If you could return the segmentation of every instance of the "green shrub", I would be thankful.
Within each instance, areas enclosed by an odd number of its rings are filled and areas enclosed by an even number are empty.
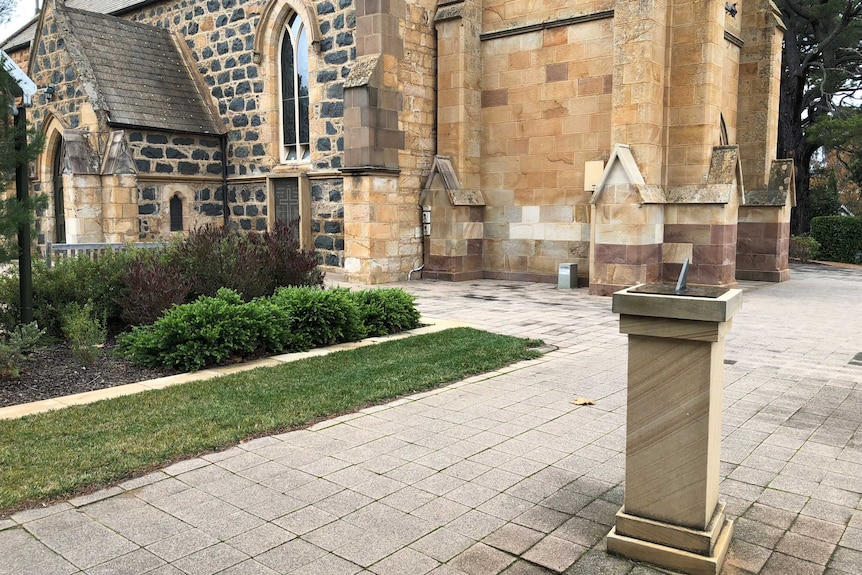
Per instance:
[[[85,365],[92,366],[98,357],[107,337],[107,332],[103,318],[99,318],[92,304],[88,303],[81,305],[75,301],[63,307],[60,313],[60,319],[62,331],[65,337],[70,344],[73,355]]]
[[[265,300],[256,300],[246,304],[237,292],[222,287],[215,297],[204,296],[191,303],[172,307],[152,325],[136,327],[118,338],[118,352],[135,363],[153,367],[167,367],[191,371],[222,363],[235,354],[242,356],[265,351],[277,352],[300,347],[302,343],[289,330],[289,316],[282,308]]]
[[[34,322],[29,324],[17,327],[6,334],[0,341],[0,377],[7,378],[18,378],[23,364],[26,360],[25,356],[31,352],[45,332],[45,329],[39,329],[37,324]]]
[[[819,256],[820,245],[818,241],[811,237],[807,236],[794,236],[790,237],[789,256],[792,259],[807,262],[815,259]]]
[[[351,297],[357,305],[361,320],[370,336],[380,336],[416,328],[419,324],[420,313],[416,310],[414,303],[415,297],[401,289],[383,288],[385,289],[373,289],[350,292]]]
[[[366,330],[362,323],[358,307],[348,290],[343,288],[323,289],[307,287],[279,288],[271,298],[273,303],[286,311],[290,317],[290,328],[293,334],[311,347],[321,347],[343,342],[356,341],[366,336]]]
[[[168,263],[162,252],[149,250],[140,250],[127,264],[123,275],[126,291],[116,299],[121,309],[121,318],[126,326],[146,325],[154,322],[168,309],[174,305],[186,303],[191,287],[191,280],[176,263]]]
[[[80,256],[59,259],[50,269],[42,259],[33,259],[33,318],[52,337],[62,337],[62,330],[60,316],[63,306],[73,302],[83,305],[90,302],[97,317],[104,318],[107,324],[117,326],[120,322],[121,309],[117,301],[126,291],[123,275],[127,261],[132,258],[134,250],[127,252],[108,252],[94,260]],[[9,330],[16,324],[20,317],[20,298],[18,273],[16,269],[0,279],[0,299],[1,305],[0,322]]]
[[[831,216],[824,216],[811,219],[811,236],[819,242],[821,248],[819,257],[823,260],[850,263],[858,263],[862,254],[862,219],[855,217]]]
[[[118,338],[118,352],[135,363],[152,367],[166,367],[185,370],[195,370],[222,363],[232,356],[244,356],[266,352],[298,351],[361,339],[369,333],[380,335],[417,327],[419,317],[411,295],[399,289],[382,289],[354,292],[341,288],[325,290],[311,287],[279,288],[272,297],[261,297],[246,303],[236,291],[222,288],[215,297],[203,296],[192,303],[173,306],[151,325],[134,327],[132,331]],[[370,323],[368,328],[363,323],[363,317]]]

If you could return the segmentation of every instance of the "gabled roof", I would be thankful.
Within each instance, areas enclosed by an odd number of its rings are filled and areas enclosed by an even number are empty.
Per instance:
[[[164,29],[137,23],[117,17],[61,7],[60,3],[56,6],[58,21],[65,18],[66,45],[76,62],[80,75],[88,85],[88,91],[95,106],[106,113],[108,125],[124,127],[152,128],[176,132],[186,132],[202,134],[216,134],[222,132],[222,126],[206,103],[209,99],[192,77],[192,71],[170,32]]]
[[[160,1],[161,0],[67,0],[66,7],[85,10],[96,13],[116,15]],[[8,52],[25,47],[31,43],[34,37],[39,18],[37,14],[30,22],[0,43],[0,47]]]

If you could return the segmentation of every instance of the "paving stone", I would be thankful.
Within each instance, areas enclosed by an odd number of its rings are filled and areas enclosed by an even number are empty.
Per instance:
[[[205,532],[195,529],[190,529],[151,544],[146,547],[149,551],[167,561],[171,562],[216,544],[219,541]]]
[[[562,572],[570,566],[586,552],[587,548],[563,539],[552,536],[547,536],[530,549],[530,550],[523,554],[523,558],[530,561],[551,569],[556,572]]]
[[[785,532],[781,529],[758,522],[743,518],[739,518],[734,523],[734,538],[756,545],[770,549],[774,549],[782,537]]]
[[[570,518],[570,515],[555,510],[550,508],[537,505],[515,518],[513,522],[547,534],[556,529]]]
[[[410,511],[411,514],[424,519],[436,526],[441,526],[470,511],[470,507],[443,497],[438,497]]]
[[[230,567],[225,570],[218,573],[218,575],[278,575],[277,572],[252,559],[248,559]],[[182,572],[176,571],[178,575]]]
[[[490,546],[514,555],[521,555],[546,536],[544,533],[519,525],[512,523],[508,523],[486,537],[481,541]]]
[[[334,551],[335,554],[347,560],[357,564],[363,567],[368,567],[402,548],[405,545],[401,541],[374,533],[366,533],[357,539],[353,539]]]
[[[757,502],[765,506],[776,508],[795,513],[799,513],[809,499],[804,496],[773,489],[765,489],[758,498]]]
[[[447,564],[469,575],[495,575],[501,572],[513,562],[515,558],[503,552],[488,546],[481,543],[477,543],[469,548]]]
[[[815,499],[811,499],[804,507],[800,514],[809,516],[824,520],[845,524],[848,523],[853,513],[854,509]]]
[[[289,531],[298,535],[302,535],[338,519],[336,517],[312,505],[310,505],[286,515],[274,521],[275,524]]]
[[[776,551],[811,562],[822,565],[826,565],[835,548],[834,544],[822,541],[792,532],[787,532],[782,538],[776,547]]]
[[[137,575],[148,573],[157,568],[165,565],[165,561],[155,555],[144,549],[138,549],[128,554],[116,558],[87,570],[87,575]]]
[[[791,556],[776,551],[769,558],[760,573],[762,575],[787,575],[792,573],[794,575],[820,575],[823,571],[823,566]]]
[[[247,555],[225,543],[218,543],[173,562],[173,565],[190,575],[212,575],[248,559]]]
[[[762,523],[787,530],[797,518],[797,514],[772,507],[769,507],[756,503],[748,509],[744,515],[746,519]]]
[[[840,540],[845,529],[842,525],[803,515],[799,515],[791,528],[791,531],[829,543],[836,543]]]
[[[117,485],[122,489],[127,491],[131,491],[147,485],[149,485],[165,479],[169,477],[167,474],[161,471],[158,471],[150,473],[123,482]]]
[[[616,514],[619,510],[620,506],[617,504],[611,503],[601,500],[595,500],[576,514],[579,516],[606,525],[610,526],[614,524]]]
[[[848,527],[845,532],[839,543],[840,546],[860,551],[862,551],[862,529]]]
[[[201,458],[195,458],[193,459],[185,460],[171,465],[162,469],[163,472],[168,475],[173,476],[179,475],[193,470],[211,465],[209,462]]]
[[[304,535],[303,539],[312,543],[321,548],[329,551],[333,551],[351,542],[362,538],[366,531],[344,520],[338,520],[318,528]]]
[[[507,521],[511,520],[533,507],[533,503],[510,495],[505,493],[501,493],[482,504],[476,509]]]
[[[299,568],[327,554],[325,550],[300,539],[294,539],[262,554],[255,557],[257,561],[279,573],[287,573]]]
[[[726,565],[736,567],[741,571],[752,573],[759,573],[773,551],[735,538],[731,543],[726,559]]]
[[[4,557],[0,565],[0,575],[18,575],[22,573],[31,573],[35,575],[46,573],[61,575],[67,575],[79,572],[78,568],[39,541],[22,528],[3,530],[0,534],[0,556]]]
[[[840,546],[837,546],[828,565],[829,568],[833,568],[848,573],[862,573],[862,552]]]
[[[227,544],[251,557],[258,555],[275,547],[294,539],[296,535],[272,523],[264,523],[256,528],[246,531],[227,540]]]
[[[504,571],[504,575],[553,575],[554,572],[542,566],[519,559],[513,563]]]
[[[408,547],[400,550],[370,567],[369,570],[380,575],[424,575],[438,566],[439,562],[426,555]]]
[[[336,517],[342,517],[372,502],[373,499],[365,495],[346,489],[315,503],[315,507],[324,511]]]
[[[605,525],[580,517],[573,517],[551,533],[555,536],[586,547],[591,547],[603,538],[609,532],[609,528]]]
[[[505,522],[503,520],[478,510],[472,510],[459,517],[447,524],[448,528],[461,534],[476,540],[480,540],[502,526]]]
[[[475,540],[445,528],[440,528],[410,544],[410,547],[440,562],[446,562],[448,561],[475,543]]]
[[[291,572],[291,575],[353,575],[363,569],[357,565],[331,554],[327,554],[310,562]]]
[[[627,575],[632,571],[634,564],[630,561],[607,554],[605,549],[596,547],[584,555],[573,565],[566,571],[566,575]]]
[[[18,524],[22,524],[66,511],[73,507],[67,502],[61,502],[61,503],[39,508],[35,508],[22,511],[13,514],[9,517]]]

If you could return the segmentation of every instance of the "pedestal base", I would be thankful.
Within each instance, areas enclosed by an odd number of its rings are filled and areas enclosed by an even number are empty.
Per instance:
[[[634,516],[627,514],[622,509],[617,514],[616,525],[608,535],[607,544],[608,552],[631,559],[645,562],[693,575],[718,575],[722,566],[731,541],[733,522],[727,519],[724,510],[724,505],[720,502],[705,532]]]

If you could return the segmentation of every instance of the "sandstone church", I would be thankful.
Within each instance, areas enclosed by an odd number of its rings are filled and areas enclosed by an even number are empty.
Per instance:
[[[210,223],[265,231],[277,218],[297,222],[302,245],[317,252],[323,265],[353,281],[372,284],[402,280],[421,267],[423,277],[458,281],[486,278],[555,282],[560,263],[577,263],[580,283],[599,295],[636,283],[674,280],[685,257],[692,261],[688,282],[727,286],[739,279],[785,281],[794,185],[790,162],[775,158],[781,46],[784,26],[771,0],[542,0],[46,0],[38,18],[0,45],[41,88],[29,118],[47,142],[30,175],[33,191],[49,197],[49,206],[39,219],[39,243],[152,241]]]

